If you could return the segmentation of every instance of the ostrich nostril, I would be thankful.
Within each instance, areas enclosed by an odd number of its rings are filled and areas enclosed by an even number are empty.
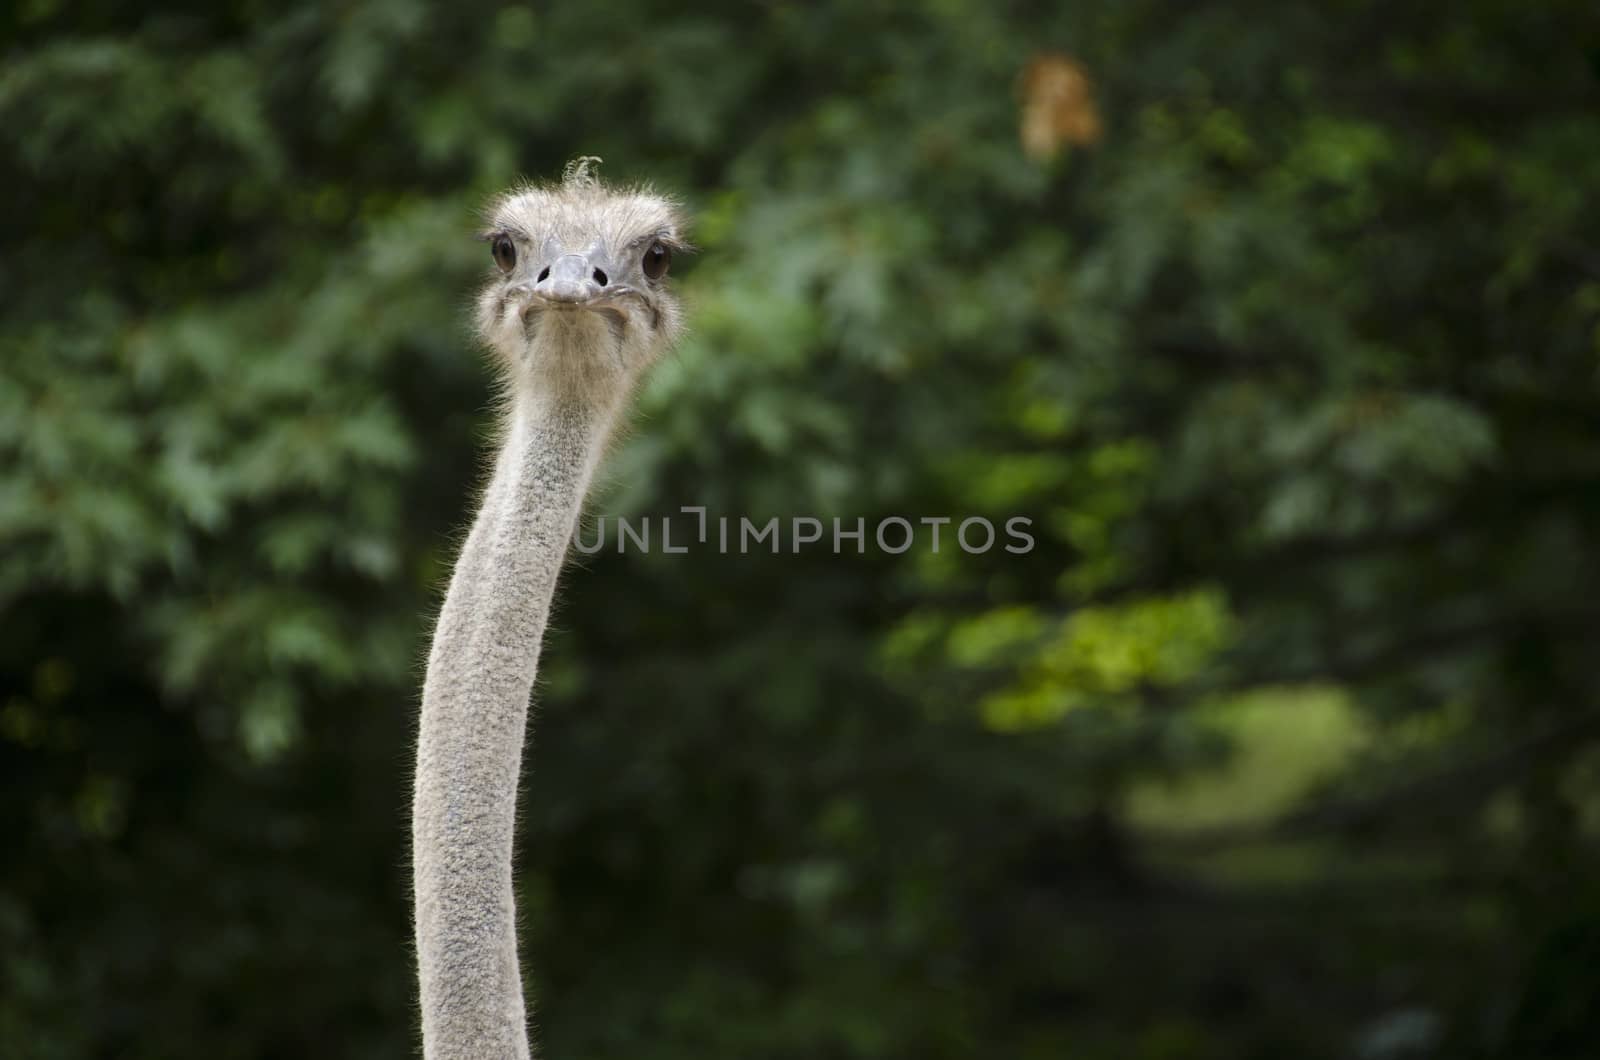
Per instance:
[[[596,268],[593,272],[593,278],[597,284],[602,287],[606,286],[608,282],[608,278],[606,274],[603,270]]]
[[[548,265],[539,272],[535,282],[542,282],[548,278],[550,271]]]

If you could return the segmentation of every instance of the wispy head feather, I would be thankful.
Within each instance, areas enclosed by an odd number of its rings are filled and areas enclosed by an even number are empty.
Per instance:
[[[591,171],[604,161],[599,156],[581,156],[568,162],[564,167],[561,184],[569,189],[592,189],[598,185],[598,177]]]

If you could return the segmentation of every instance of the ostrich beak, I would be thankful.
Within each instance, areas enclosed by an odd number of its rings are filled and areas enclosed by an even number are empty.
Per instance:
[[[580,307],[593,302],[606,292],[606,273],[591,262],[588,257],[578,254],[564,254],[551,263],[546,272],[533,286],[533,295],[552,305]]]

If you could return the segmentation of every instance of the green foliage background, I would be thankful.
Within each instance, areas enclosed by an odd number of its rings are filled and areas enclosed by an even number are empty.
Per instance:
[[[524,801],[519,893],[540,1037],[550,1057],[949,1058],[1589,1057],[1600,1051],[1600,667],[1600,15],[1591,0],[1437,5],[1110,2],[514,5],[403,0],[135,5],[24,0],[0,13],[0,835],[0,1056],[26,1058],[394,1057],[416,1052],[405,845],[410,743],[426,628],[481,464],[492,382],[463,322],[488,253],[470,237],[489,193],[594,153],[611,179],[649,179],[687,199],[703,251],[680,271],[693,337],[655,376],[595,513],[660,516],[692,503],[731,515],[1033,517],[1034,551],[767,555],[600,555],[570,570],[546,658]],[[1017,129],[1029,62],[1068,54],[1092,81],[1103,135],[1048,156],[1023,151]]]

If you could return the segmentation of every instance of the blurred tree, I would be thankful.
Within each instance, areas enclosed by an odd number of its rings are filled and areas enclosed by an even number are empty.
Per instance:
[[[585,152],[686,195],[700,218],[701,261],[684,272],[696,334],[654,380],[604,513],[662,516],[687,503],[751,518],[1032,517],[1032,552],[932,550],[926,527],[908,553],[598,554],[571,571],[548,658],[525,813],[522,910],[542,1037],[552,1057],[1583,1057],[1594,1053],[1600,909],[1600,681],[1588,650],[1600,620],[1600,16],[1591,3],[1474,1],[1445,12],[1373,4],[811,4],[592,7],[371,2],[133,7],[31,0],[0,12],[0,226],[0,608],[0,1054],[31,1058],[397,1056],[414,1041],[404,841],[417,661],[491,416],[487,374],[463,327],[465,299],[488,256],[469,236],[485,195]]]

